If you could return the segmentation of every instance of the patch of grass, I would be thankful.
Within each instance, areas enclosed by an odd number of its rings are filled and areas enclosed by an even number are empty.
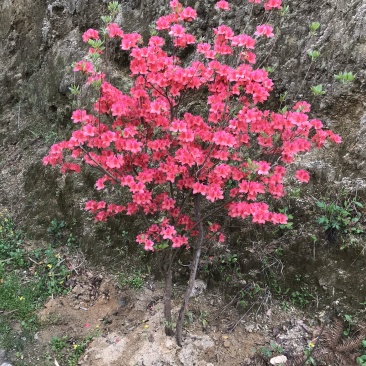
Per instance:
[[[139,270],[135,270],[130,274],[128,274],[124,272],[122,272],[119,276],[118,282],[121,287],[126,287],[126,286],[133,289],[138,289],[142,288],[143,285],[145,280],[145,275]]]
[[[80,356],[84,353],[87,346],[95,337],[99,336],[99,329],[97,329],[84,338],[76,342],[69,339],[68,336],[59,337],[55,336],[52,339],[50,343],[51,353],[49,359],[56,359],[59,364],[60,365],[77,366]]]
[[[39,248],[28,252],[23,248],[21,232],[16,232],[14,223],[7,214],[0,213],[0,347],[6,350],[19,351],[23,348],[24,339],[32,339],[32,335],[37,329],[39,325],[35,310],[39,308],[49,296],[53,296],[67,292],[64,283],[70,272],[59,254],[51,247],[44,249]],[[18,330],[13,331],[14,327]]]

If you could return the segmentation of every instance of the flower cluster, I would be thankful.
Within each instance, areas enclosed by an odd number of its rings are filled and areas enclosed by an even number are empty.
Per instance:
[[[281,113],[260,109],[259,104],[266,101],[274,85],[265,70],[254,68],[255,58],[254,50],[256,39],[247,34],[236,34],[229,26],[221,25],[214,29],[213,43],[199,43],[187,30],[186,23],[197,19],[196,11],[174,0],[170,2],[172,13],[157,19],[156,29],[170,35],[176,48],[184,48],[191,44],[196,46],[197,55],[191,63],[184,66],[176,53],[169,53],[163,37],[153,35],[145,46],[138,33],[127,34],[113,22],[105,28],[109,38],[119,39],[121,50],[130,51],[130,68],[134,83],[129,93],[124,93],[106,81],[90,62],[82,61],[75,64],[74,70],[85,74],[89,83],[98,80],[100,84],[99,97],[91,111],[80,109],[73,112],[72,119],[77,128],[69,140],[53,144],[43,164],[61,165],[61,172],[79,172],[82,162],[102,171],[95,188],[102,190],[111,185],[120,186],[124,193],[122,204],[88,201],[85,206],[100,222],[118,214],[134,215],[140,213],[147,216],[150,225],[145,232],[138,235],[137,240],[147,250],[153,250],[161,242],[176,248],[189,245],[190,239],[198,234],[196,221],[191,212],[193,196],[200,195],[205,198],[208,205],[220,204],[231,217],[249,218],[256,223],[286,224],[285,214],[271,212],[267,197],[279,198],[285,196],[284,179],[287,164],[292,163],[297,155],[309,151],[314,146],[320,148],[329,140],[339,143],[341,137],[326,129],[319,120],[309,119],[310,105],[303,101],[297,102],[291,110]],[[193,95],[198,92],[207,91],[207,113],[197,114],[188,112],[182,100],[184,95]],[[207,232],[212,232],[219,242],[226,240],[218,223],[205,223]],[[254,36],[274,37],[270,24],[257,26]],[[100,36],[96,30],[90,29],[83,34],[83,41],[98,40]],[[307,182],[310,177],[308,172],[299,169],[294,176],[301,182]],[[264,4],[266,10],[281,7],[281,0],[268,0]],[[218,11],[231,9],[226,1],[220,1],[215,5]],[[241,54],[237,62],[226,63],[226,55]],[[247,158],[250,153],[254,154],[252,160]],[[261,0],[249,0],[260,4]]]

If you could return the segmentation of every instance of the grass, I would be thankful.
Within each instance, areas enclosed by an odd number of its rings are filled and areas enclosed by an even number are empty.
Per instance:
[[[65,222],[52,221],[48,231],[50,235],[50,245],[46,248],[38,248],[27,252],[21,233],[16,231],[15,225],[11,218],[5,213],[0,213],[0,348],[10,352],[15,356],[14,365],[21,366],[29,365],[23,357],[25,342],[30,342],[34,339],[34,335],[41,325],[35,311],[40,308],[49,297],[65,294],[69,291],[64,284],[71,272],[66,265],[67,255],[63,255],[62,245],[68,252],[70,245],[70,237],[64,236]],[[62,337],[53,337],[49,345],[40,356],[44,361],[44,365],[53,365],[56,358],[60,365],[76,366],[80,357],[84,352],[89,342],[100,332],[97,328],[86,337],[81,339],[71,339],[66,335]],[[135,274],[128,282],[133,287],[140,287],[142,279],[139,274]],[[71,245],[75,242],[73,237]]]
[[[50,343],[51,352],[47,355],[50,360],[56,360],[60,365],[77,366],[79,358],[84,352],[87,346],[93,339],[99,335],[99,330],[97,329],[84,338],[80,340],[76,343],[69,340],[67,336],[60,337],[54,336]]]
[[[14,223],[8,215],[0,212],[0,348],[17,353],[23,349],[25,340],[32,339],[34,334],[39,327],[39,323],[35,311],[51,296],[62,294],[68,292],[64,284],[70,272],[60,254],[51,246],[45,249],[40,248],[27,252],[24,247],[21,233],[16,232]]]

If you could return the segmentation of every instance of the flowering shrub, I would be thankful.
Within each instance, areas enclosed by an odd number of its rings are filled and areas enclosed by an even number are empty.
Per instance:
[[[43,162],[52,166],[60,165],[63,173],[80,172],[82,163],[100,170],[101,174],[95,184],[98,191],[111,184],[121,188],[124,202],[87,201],[85,209],[92,213],[99,222],[119,214],[131,215],[143,214],[147,228],[137,236],[136,241],[148,251],[167,250],[166,317],[170,323],[170,308],[172,264],[178,248],[193,248],[194,254],[189,284],[178,320],[177,339],[180,344],[183,318],[195,278],[202,245],[205,239],[214,239],[224,242],[225,236],[220,223],[207,221],[219,210],[226,210],[230,217],[250,219],[255,223],[286,224],[288,218],[284,214],[271,211],[268,201],[270,197],[277,199],[285,195],[283,183],[287,165],[293,162],[298,154],[322,147],[328,139],[338,143],[342,140],[339,136],[324,128],[319,120],[309,118],[310,105],[303,101],[297,102],[290,111],[282,113],[260,109],[260,104],[267,100],[274,85],[264,69],[254,68],[256,39],[246,34],[235,34],[229,26],[221,25],[213,29],[213,43],[199,42],[187,29],[186,25],[196,19],[196,11],[173,0],[170,4],[172,12],[156,21],[156,30],[161,32],[162,36],[152,35],[146,45],[138,33],[126,33],[109,18],[104,17],[106,24],[102,33],[92,29],[84,33],[83,40],[92,46],[89,50],[89,60],[76,62],[74,70],[86,76],[86,83],[97,87],[99,95],[91,110],[77,109],[71,115],[76,128],[70,139],[54,144]],[[116,39],[120,42],[120,48],[130,53],[130,69],[134,84],[128,93],[124,93],[106,81],[105,75],[100,69],[100,58],[104,51],[104,45]],[[194,95],[198,91],[206,92],[207,102],[200,115],[187,112],[185,97]],[[178,58],[176,50],[194,45],[196,52],[194,60],[187,64]],[[269,23],[257,26],[254,37],[274,37],[273,30]],[[270,0],[263,3],[266,10],[281,9],[281,0]],[[294,176],[301,182],[307,182],[310,177],[308,172],[299,169]],[[222,0],[216,4],[216,11],[226,11],[230,9],[229,3]],[[261,0],[248,0],[260,4]]]

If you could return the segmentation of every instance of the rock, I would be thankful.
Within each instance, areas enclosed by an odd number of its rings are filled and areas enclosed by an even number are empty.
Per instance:
[[[76,295],[76,297],[81,296],[79,295],[83,294],[84,290],[83,287],[78,284],[73,288],[72,293]]]
[[[278,365],[285,364],[287,361],[287,357],[283,355],[279,355],[281,356],[277,356],[270,359],[270,364],[273,365]]]
[[[191,297],[194,297],[199,295],[203,293],[207,288],[207,283],[201,280],[196,280],[194,284],[194,286],[192,292]]]
[[[255,326],[252,324],[247,325],[245,326],[245,330],[249,333],[252,333],[254,330]]]
[[[165,344],[166,348],[168,349],[172,349],[173,345],[173,340],[171,338],[167,338]]]

